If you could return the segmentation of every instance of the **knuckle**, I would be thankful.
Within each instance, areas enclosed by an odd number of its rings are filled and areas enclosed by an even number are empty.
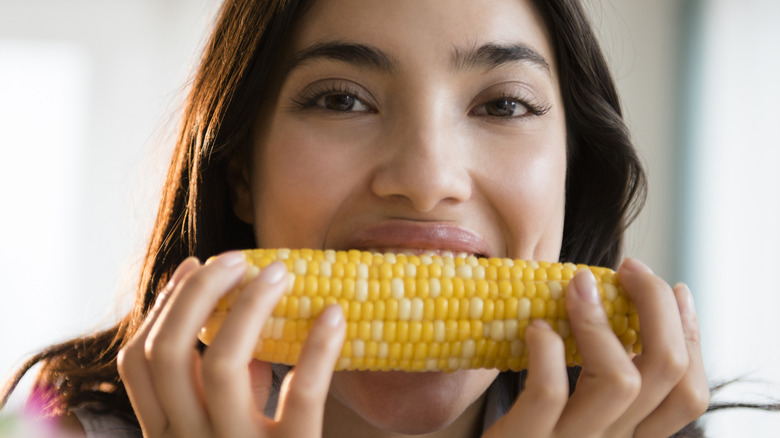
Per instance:
[[[204,384],[217,387],[222,386],[230,381],[243,370],[232,358],[221,355],[204,355],[202,365],[202,373]]]
[[[652,366],[654,377],[670,382],[676,383],[683,379],[689,367],[689,358],[686,349],[669,349],[662,355],[654,360]]]
[[[149,337],[144,344],[143,354],[153,369],[174,369],[177,365],[179,361],[177,357],[178,347],[175,343],[163,337]]]
[[[635,399],[639,395],[643,381],[641,373],[634,366],[626,366],[612,373],[608,376],[609,384],[614,392],[616,398],[631,400]]]
[[[695,385],[687,388],[684,397],[684,401],[681,405],[682,410],[686,417],[692,420],[698,418],[704,414],[710,406],[711,394],[709,388],[705,385]]]

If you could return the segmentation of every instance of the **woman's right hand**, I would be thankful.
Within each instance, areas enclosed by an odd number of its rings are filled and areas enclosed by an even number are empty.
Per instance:
[[[340,306],[330,306],[320,315],[304,345],[299,363],[285,378],[275,420],[263,415],[271,389],[271,365],[252,359],[254,347],[264,324],[284,291],[287,271],[282,263],[270,264],[242,290],[213,342],[202,355],[196,351],[197,334],[222,295],[237,286],[245,275],[246,263],[241,252],[227,252],[204,265],[194,258],[189,258],[179,265],[140,329],[121,351],[118,360],[119,373],[122,378],[145,437],[318,437],[322,435],[323,413],[334,365],[340,353],[345,333],[345,323]]]

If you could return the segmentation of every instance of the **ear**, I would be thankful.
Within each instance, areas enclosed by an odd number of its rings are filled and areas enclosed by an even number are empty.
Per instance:
[[[254,220],[254,213],[251,192],[251,181],[249,169],[249,165],[250,161],[242,154],[239,153],[234,155],[228,160],[226,172],[226,178],[230,192],[230,197],[233,210],[235,215],[242,221],[248,224],[253,224]]]

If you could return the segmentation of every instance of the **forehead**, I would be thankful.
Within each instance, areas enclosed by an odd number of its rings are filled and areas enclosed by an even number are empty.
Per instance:
[[[348,41],[378,47],[403,63],[423,63],[451,62],[458,53],[486,44],[522,44],[541,54],[549,65],[553,66],[554,58],[550,41],[542,19],[530,0],[494,0],[488,1],[466,0],[315,0],[309,9],[303,14],[294,30],[288,47],[294,52],[327,41]]]

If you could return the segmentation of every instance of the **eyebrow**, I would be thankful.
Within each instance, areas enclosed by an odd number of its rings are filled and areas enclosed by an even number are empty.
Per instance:
[[[344,62],[358,66],[365,67],[387,74],[396,74],[399,69],[399,61],[380,49],[373,46],[343,41],[326,41],[309,46],[293,54],[284,71],[285,77],[293,70],[303,64],[320,59],[326,59]],[[451,63],[455,71],[478,69],[493,69],[502,65],[520,62],[527,62],[544,70],[547,74],[551,74],[551,69],[549,64],[542,55],[530,47],[521,43],[504,45],[495,43],[490,43],[465,51],[455,46]]]
[[[398,62],[383,51],[375,47],[362,44],[339,41],[330,41],[315,44],[293,54],[291,61],[288,64],[285,71],[285,75],[297,67],[304,63],[318,59],[327,59],[345,62],[359,66],[367,67],[388,74],[395,74],[398,69]]]
[[[543,69],[546,73],[551,74],[551,69],[549,64],[542,55],[530,47],[524,44],[511,44],[507,45],[493,44],[486,44],[464,52],[456,46],[453,59],[453,65],[456,70],[475,69],[490,69],[498,67],[502,65],[518,62],[527,62]]]

